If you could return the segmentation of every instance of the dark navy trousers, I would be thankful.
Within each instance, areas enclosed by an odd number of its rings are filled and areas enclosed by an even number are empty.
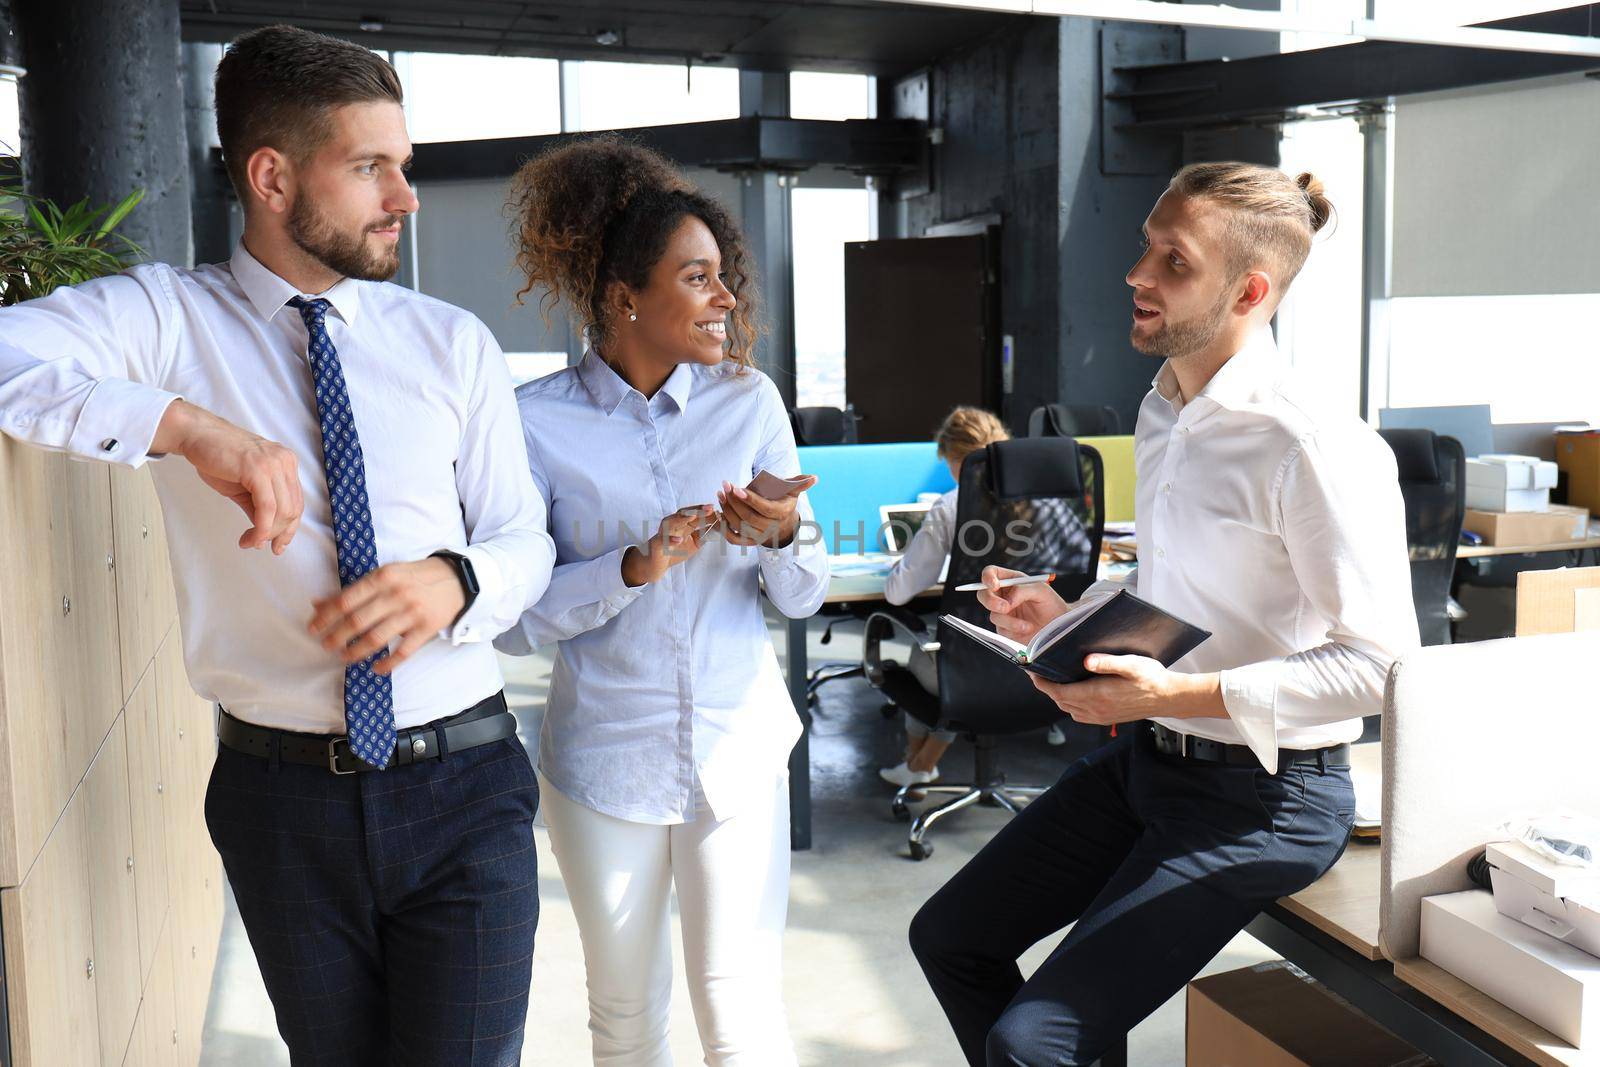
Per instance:
[[[910,927],[911,946],[952,1026],[968,1063],[980,1067],[1090,1064],[1132,1027],[1178,991],[1269,903],[1312,884],[1338,860],[1348,840],[1355,807],[1348,766],[1299,763],[1275,774],[1258,767],[1211,764],[1159,754],[1146,723],[1073,764],[1056,784],[1013,819],[920,910]],[[1026,982],[1015,961],[1027,948],[1070,924],[1072,929]]]
[[[220,748],[206,797],[206,817],[295,1067],[365,1065],[439,1067],[507,1067],[518,1064],[528,1003],[538,899],[532,822],[539,798],[534,772],[519,740],[511,738],[403,767],[339,777],[319,767],[280,763]]]

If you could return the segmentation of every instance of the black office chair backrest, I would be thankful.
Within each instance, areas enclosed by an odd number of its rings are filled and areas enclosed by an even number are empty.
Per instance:
[[[1114,408],[1107,406],[1048,404],[1034,409],[1029,416],[1027,433],[1029,438],[1044,437],[1071,437],[1117,435],[1122,433],[1120,417]]]
[[[1465,460],[1463,446],[1454,437],[1440,436],[1428,429],[1386,429],[1378,431],[1394,452],[1405,510],[1414,600],[1422,641],[1426,646],[1451,642],[1447,606],[1465,509]]]
[[[848,410],[831,407],[798,407],[790,411],[791,422],[797,445],[824,445],[854,443],[857,439],[855,419]]]
[[[1097,451],[1070,438],[1052,437],[998,442],[967,456],[960,471],[956,527],[940,611],[989,627],[988,612],[978,604],[975,593],[954,591],[956,586],[979,581],[985,566],[996,565],[1032,574],[1056,573],[1055,590],[1068,601],[1076,599],[1096,578],[1104,521],[1103,463]],[[1059,722],[1062,714],[1019,669],[942,623],[939,628],[941,717],[951,728],[985,734],[1014,733]]]

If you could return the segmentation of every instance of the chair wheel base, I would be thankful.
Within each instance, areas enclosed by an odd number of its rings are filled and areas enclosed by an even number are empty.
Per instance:
[[[909,850],[910,858],[915,861],[920,861],[924,860],[933,854],[934,848],[932,844],[919,841],[909,841]]]
[[[897,801],[892,803],[891,807],[891,811],[894,818],[899,821],[906,822],[910,820],[910,813],[908,807],[904,804]]]

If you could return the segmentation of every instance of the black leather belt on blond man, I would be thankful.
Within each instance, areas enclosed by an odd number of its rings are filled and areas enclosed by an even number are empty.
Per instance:
[[[1259,765],[1259,759],[1247,745],[1230,744],[1178,732],[1158,723],[1150,723],[1156,750],[1165,755],[1228,765]],[[1347,743],[1314,750],[1279,749],[1279,772],[1302,762],[1317,763],[1321,766],[1348,766],[1350,762],[1350,747]]]
[[[410,765],[429,759],[445,759],[447,755],[515,736],[517,728],[516,718],[509,713],[502,690],[460,713],[420,727],[397,731],[397,745],[389,767]],[[250,724],[231,716],[224,708],[219,721],[219,742],[228,748],[260,758],[325,768],[335,774],[350,774],[375,769],[351,753],[346,735],[322,735],[275,729]]]

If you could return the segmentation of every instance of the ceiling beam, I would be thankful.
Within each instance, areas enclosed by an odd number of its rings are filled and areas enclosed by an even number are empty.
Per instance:
[[[727,171],[772,171],[801,172],[819,166],[836,166],[862,174],[886,176],[925,166],[927,130],[921,121],[894,119],[832,121],[753,117],[634,128],[607,132],[658,151],[681,166],[712,168]],[[524,162],[556,146],[595,135],[589,132],[415,144],[410,179],[419,183],[459,180],[503,180],[514,174]],[[213,149],[213,164],[221,167],[220,151]]]
[[[1174,3],[1163,0],[895,0],[933,6],[1062,17],[1087,17],[1105,20],[1280,33],[1311,33],[1355,41],[1370,40],[1600,58],[1600,38],[1586,33],[1567,34],[1471,26],[1441,20],[1348,18],[1310,12],[1259,11],[1222,4]]]
[[[1375,41],[1230,60],[1211,60],[1119,69],[1119,90],[1107,96],[1131,105],[1132,129],[1195,128],[1281,120],[1307,107],[1361,106],[1365,102],[1380,104],[1391,97],[1472,87],[1538,77],[1591,71],[1600,68],[1600,60],[1575,56]],[[1575,32],[1587,27],[1590,9],[1586,6],[1503,21],[1528,32]]]

